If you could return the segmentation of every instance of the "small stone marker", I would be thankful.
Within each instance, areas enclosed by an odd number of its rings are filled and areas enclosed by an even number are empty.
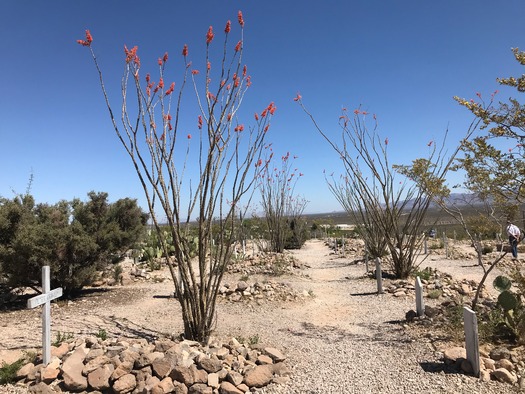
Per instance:
[[[479,351],[478,330],[477,318],[475,312],[468,307],[464,307],[463,316],[464,320],[464,324],[465,338],[467,359],[471,364],[473,371],[474,376],[479,377],[480,375],[480,355]]]
[[[425,311],[425,308],[423,296],[423,288],[420,277],[418,276],[417,276],[415,285],[416,297],[416,310],[417,316],[423,316]]]
[[[50,345],[51,347],[51,333],[50,326],[51,320],[50,301],[59,298],[63,293],[62,287],[50,290],[50,266],[42,266],[42,294],[29,299],[27,303],[27,307],[32,309],[43,304],[42,319],[42,331],[43,363],[45,366],[49,363],[51,356]]]
[[[378,294],[382,294],[383,293],[382,282],[382,276],[380,259],[377,256],[375,262],[376,270],[377,290]]]

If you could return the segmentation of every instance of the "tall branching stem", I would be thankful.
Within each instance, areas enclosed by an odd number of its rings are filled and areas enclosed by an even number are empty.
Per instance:
[[[193,69],[188,57],[188,46],[184,46],[182,53],[184,70],[176,94],[175,83],[164,83],[168,54],[158,59],[159,82],[154,82],[148,73],[142,81],[140,74],[140,61],[136,47],[129,49],[125,47],[125,66],[121,86],[122,96],[121,119],[115,118],[97,58],[91,44],[93,37],[86,31],[86,40],[78,43],[89,47],[97,70],[103,94],[114,130],[130,159],[144,191],[153,224],[162,246],[173,281],[177,298],[181,306],[185,337],[203,342],[207,341],[214,327],[216,316],[216,303],[219,286],[231,256],[235,235],[235,213],[241,206],[248,206],[258,170],[257,165],[275,107],[272,102],[257,116],[254,126],[246,127],[239,123],[239,112],[245,94],[251,83],[246,66],[242,64],[244,19],[239,11],[240,39],[232,49],[229,42],[231,23],[226,24],[222,58],[214,63],[210,57],[210,48],[215,35],[211,26],[206,36],[205,77],[200,79],[199,71]],[[188,124],[188,115],[182,111],[183,95],[187,83],[192,84],[196,98],[198,115],[191,128]],[[174,245],[174,253],[170,254],[163,226],[159,219],[159,212],[164,218]],[[193,260],[190,242],[197,233],[197,256]],[[182,130],[195,130],[193,135]]]

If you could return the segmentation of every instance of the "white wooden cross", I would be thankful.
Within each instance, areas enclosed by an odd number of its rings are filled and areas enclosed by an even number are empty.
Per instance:
[[[42,313],[42,336],[43,358],[43,364],[46,365],[49,363],[51,356],[50,345],[51,347],[51,332],[50,325],[51,321],[50,314],[51,314],[50,307],[50,301],[51,301],[62,296],[63,292],[62,288],[58,288],[50,290],[50,266],[42,266],[42,294],[29,299],[27,303],[27,308],[34,308],[41,305],[44,305]]]

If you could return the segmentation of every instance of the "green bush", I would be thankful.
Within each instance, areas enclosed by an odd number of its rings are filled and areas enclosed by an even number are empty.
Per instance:
[[[86,203],[77,199],[70,202],[62,201],[53,205],[35,203],[31,195],[18,196],[11,200],[0,199],[0,272],[2,276],[3,288],[8,289],[20,287],[38,287],[41,283],[41,267],[48,264],[51,268],[51,287],[62,287],[66,296],[76,292],[93,281],[98,270],[103,270],[110,264],[116,263],[122,259],[126,251],[142,236],[148,217],[137,204],[136,200],[122,199],[112,204],[107,201],[107,193],[90,192]]]
[[[3,362],[0,368],[0,385],[5,385],[10,384],[16,382],[16,374],[21,367],[25,364],[25,360],[26,359],[22,358],[10,364]]]

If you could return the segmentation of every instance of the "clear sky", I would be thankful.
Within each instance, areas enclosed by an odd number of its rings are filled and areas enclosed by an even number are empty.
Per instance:
[[[380,135],[389,138],[390,162],[402,164],[428,153],[427,142],[441,138],[448,127],[450,149],[463,137],[473,117],[451,97],[476,98],[476,91],[486,97],[499,88],[501,101],[514,93],[497,86],[496,78],[524,73],[510,52],[512,47],[525,48],[525,2],[521,0],[427,0],[386,0],[218,1],[143,1],[1,0],[0,5],[0,196],[13,198],[13,191],[24,194],[30,175],[35,175],[31,191],[38,202],[54,203],[62,199],[85,198],[90,190],[108,192],[112,201],[125,197],[135,198],[145,207],[142,191],[130,163],[112,129],[92,61],[87,50],[76,43],[90,29],[105,78],[117,108],[123,64],[123,45],[138,45],[144,68],[155,69],[156,59],[167,51],[173,61],[181,63],[181,47],[187,43],[193,57],[203,56],[205,36],[210,24],[221,34],[227,19],[235,22],[238,9],[243,11],[245,22],[245,60],[253,81],[243,106],[247,115],[259,111],[272,100],[278,106],[269,137],[277,154],[289,152],[298,156],[296,163],[303,175],[295,190],[310,201],[306,212],[321,213],[342,210],[325,184],[323,171],[340,173],[340,161],[293,99],[299,91],[306,105],[327,133],[337,139],[339,135],[338,118],[342,107],[361,108],[377,115]]]

